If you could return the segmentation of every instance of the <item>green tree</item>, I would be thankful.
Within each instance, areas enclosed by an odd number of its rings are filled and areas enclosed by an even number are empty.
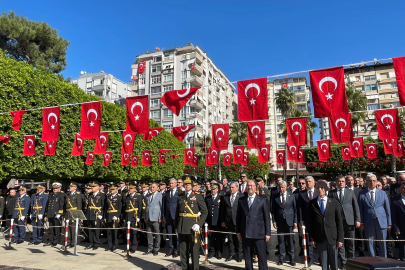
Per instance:
[[[307,119],[307,133],[310,134],[314,134],[315,130],[316,126],[317,128],[317,123],[313,121],[312,122],[312,117],[310,113],[306,111],[302,111],[295,109],[286,117],[306,117]],[[285,139],[287,136],[287,131],[286,127],[285,120],[282,122],[283,128],[282,126],[283,131],[283,135]]]
[[[294,110],[295,100],[294,92],[291,90],[287,88],[282,87],[276,94],[275,92],[275,100],[277,108],[278,108],[283,116],[286,117]]]
[[[359,124],[367,117],[367,113],[365,112],[354,112],[357,111],[363,111],[367,109],[367,98],[362,91],[357,90],[353,84],[346,84],[346,92],[349,111],[352,112],[352,122],[353,126],[356,126],[356,131],[357,135],[355,136],[358,136],[359,128]]]
[[[231,125],[230,126],[230,131],[229,138],[231,141],[233,145],[247,145],[247,123],[245,122],[241,122],[239,123],[234,123]]]
[[[50,71],[56,73],[58,73],[66,67],[66,51],[70,42],[58,36],[58,31],[52,28],[47,24],[43,22],[38,22],[30,21],[24,17],[16,16],[12,10],[8,13],[10,14],[4,13],[0,16],[0,49],[6,50],[8,55],[19,61],[24,61],[34,66],[41,66]]]

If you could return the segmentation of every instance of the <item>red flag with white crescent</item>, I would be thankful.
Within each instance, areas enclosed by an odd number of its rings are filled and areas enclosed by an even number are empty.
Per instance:
[[[386,154],[394,154],[394,150],[393,149],[397,143],[397,139],[385,139],[387,140],[383,140],[384,152]]]
[[[198,154],[194,154],[192,164],[191,162],[191,167],[197,167],[198,165]]]
[[[299,149],[298,152],[298,156],[296,162],[297,163],[304,163],[305,161],[305,154],[304,149]]]
[[[364,137],[354,137],[352,142],[349,144],[350,148],[351,157],[363,157],[364,155],[363,138]]]
[[[367,156],[370,159],[374,159],[378,158],[377,144],[375,143],[369,143],[371,144],[366,144]]]
[[[126,132],[134,134],[146,134],[149,130],[149,95],[142,95],[144,96],[126,97],[126,113],[127,117],[126,126]]]
[[[347,102],[346,92],[344,78],[344,71],[343,67],[335,67],[333,68],[323,69],[309,72],[312,96],[315,118],[329,117],[333,115],[340,115],[345,114],[349,112]]]
[[[150,140],[158,135],[164,128],[150,128],[148,132],[144,134],[144,140],[146,141]]]
[[[243,81],[238,81],[237,85],[238,87],[238,121],[264,120],[269,119],[268,108],[268,97],[267,82],[267,78],[252,79]]]
[[[233,149],[233,163],[238,164],[242,163],[243,160],[244,146],[234,146]]]
[[[280,164],[284,164],[285,162],[284,156],[285,154],[285,150],[277,150],[276,153],[276,158],[277,162],[275,163]]]
[[[25,135],[24,138],[24,144],[23,155],[27,156],[31,156],[35,155],[35,135]]]
[[[193,148],[185,148],[184,151],[184,164],[191,164],[193,162],[193,158],[195,153],[195,149]]]
[[[265,144],[265,145],[259,148],[258,151],[258,162],[261,163],[268,163],[270,159],[270,144]]]
[[[103,156],[103,162],[102,166],[109,166],[110,164],[110,163],[112,156],[112,152],[110,151],[106,151],[104,155]]]
[[[21,126],[23,115],[25,114],[25,110],[21,110],[19,111],[14,111],[10,112],[10,115],[13,117],[12,128],[16,130],[17,131],[19,131]]]
[[[290,118],[286,119],[286,125],[288,142],[292,145],[298,146],[302,146],[307,144],[307,118],[305,117],[298,117],[296,118]]]
[[[317,145],[319,161],[326,161],[330,158],[332,157],[330,142],[330,140],[319,140],[317,141]]]
[[[224,153],[223,156],[223,166],[231,166],[232,158],[232,154],[230,153]]]
[[[109,135],[108,132],[101,132],[99,136],[96,138],[95,145],[93,152],[95,154],[105,154],[107,149]]]
[[[190,131],[192,129],[196,126],[194,125],[189,125],[187,126],[173,127],[171,131],[171,132],[179,141],[183,142],[184,139]]]
[[[94,153],[92,152],[88,152],[87,155],[85,163],[87,165],[92,165],[94,160]]]
[[[342,159],[345,160],[351,160],[351,154],[350,147],[348,146],[343,146],[341,147],[342,155]]]
[[[160,149],[159,152],[159,164],[163,164],[162,165],[166,163],[166,157],[165,153],[169,152],[170,151],[172,150],[170,149]]]
[[[376,110],[375,113],[375,117],[377,125],[379,139],[383,140],[388,139],[396,139],[401,137],[401,131],[399,118],[398,113],[398,109],[394,108],[395,109],[390,109]]]
[[[171,159],[173,159],[177,158],[181,156],[181,154],[172,154],[171,157]]]
[[[71,153],[72,156],[79,156],[83,155],[83,140],[80,134],[75,134],[75,138],[73,146]]]
[[[44,155],[50,155],[52,156],[56,154],[56,149],[57,141],[47,141],[45,142]]]
[[[264,145],[265,145],[265,122],[263,121],[256,121],[254,122],[249,122],[247,123],[248,145],[247,147],[253,149],[259,148]]]
[[[212,132],[212,147],[219,150],[224,150],[228,149],[229,133],[229,124],[214,124],[211,126]]]
[[[0,137],[0,141],[6,145],[8,144],[11,137],[10,135],[1,135]]]
[[[405,106],[405,57],[395,57],[397,58],[392,58],[395,72],[399,98],[400,106]]]
[[[296,161],[298,158],[298,154],[299,146],[293,145],[288,142],[287,145],[287,160],[290,161]]]
[[[350,143],[353,139],[353,131],[352,124],[351,113],[347,113],[349,114],[346,114],[334,116],[329,117],[329,124],[331,132],[332,138],[332,142],[335,143]]]
[[[179,116],[181,110],[193,96],[197,91],[200,87],[194,87],[192,88],[184,89],[165,92],[160,101],[170,109],[175,115]]]
[[[129,132],[124,130],[123,133],[123,138],[121,152],[122,154],[126,153],[128,154],[132,154],[133,150],[135,137],[137,135],[133,134],[129,133]]]
[[[131,167],[138,167],[138,156],[136,155],[132,155],[131,158]]]
[[[220,150],[215,149],[211,147],[210,149],[209,147],[208,154],[209,163],[210,165],[214,165],[218,164],[219,156],[219,154]]]
[[[81,109],[81,127],[80,134],[83,140],[84,139],[95,139],[99,136],[101,125],[102,110],[102,106],[100,101],[95,102],[87,103],[82,104]]]
[[[404,146],[403,141],[397,141],[396,145],[394,146],[393,147],[394,156],[396,157],[400,157],[404,156]]]
[[[42,141],[57,141],[59,137],[60,123],[60,107],[54,107],[50,108],[44,108],[42,111],[43,115],[42,134]]]
[[[246,152],[243,154],[243,159],[241,163],[242,166],[247,166],[249,163],[249,154],[250,153]]]
[[[130,154],[124,153],[123,155],[122,153],[121,164],[121,165],[126,166],[130,165],[129,164],[130,158]]]
[[[145,62],[140,62],[138,65],[138,74],[146,72],[145,71]]]
[[[152,160],[151,151],[149,150],[145,150],[143,151],[142,152],[142,165],[145,166],[151,166],[152,164]]]

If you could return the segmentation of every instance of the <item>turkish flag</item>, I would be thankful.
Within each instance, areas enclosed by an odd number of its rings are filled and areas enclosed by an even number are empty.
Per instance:
[[[247,166],[249,163],[249,154],[250,153],[246,152],[243,154],[243,159],[241,163],[242,166]]]
[[[10,135],[5,135],[5,136],[3,135],[1,136],[0,137],[0,141],[6,145],[7,145],[11,137]]]
[[[233,149],[233,163],[240,164],[243,160],[244,146],[234,146]]]
[[[377,126],[378,131],[379,139],[383,140],[388,139],[396,139],[401,137],[401,131],[399,119],[398,115],[398,111],[395,107],[394,109],[389,109],[377,110],[375,111],[375,115]]]
[[[147,166],[151,166],[152,164],[152,160],[151,151],[149,150],[145,150],[143,151],[142,152],[142,165]]]
[[[341,148],[342,154],[343,161],[344,160],[351,160],[351,154],[350,147],[348,146],[342,146]]]
[[[345,114],[349,112],[347,102],[346,92],[344,78],[344,71],[343,67],[334,67],[336,68],[331,68],[313,71],[309,72],[313,103],[314,107],[315,118],[329,117],[332,115],[340,115]]]
[[[247,123],[248,145],[247,147],[252,149],[259,148],[265,144],[265,122],[263,121],[257,121],[253,122],[249,122]]]
[[[198,165],[198,154],[194,154],[193,161],[191,164],[191,167],[197,167]]]
[[[128,133],[137,134],[146,134],[149,130],[149,95],[142,95],[144,96],[126,97],[126,107],[127,115],[126,130]]]
[[[60,107],[54,107],[50,108],[44,108],[42,111],[43,115],[42,134],[42,141],[57,141],[59,137],[60,125]]]
[[[232,158],[232,154],[230,153],[225,153],[223,156],[223,166],[231,166]]]
[[[31,156],[35,155],[35,135],[25,135],[24,138],[24,144],[23,155],[27,156]]]
[[[353,139],[353,130],[352,126],[351,113],[346,113],[348,114],[345,114],[334,116],[329,117],[329,121],[332,138],[332,142],[335,143],[350,143]]]
[[[121,164],[121,165],[126,166],[130,165],[129,164],[130,159],[130,155],[126,153],[124,153],[123,155],[122,153]]]
[[[83,140],[80,134],[75,134],[75,138],[73,146],[71,153],[72,156],[79,156],[83,155]]]
[[[299,146],[297,146],[287,143],[287,160],[290,161],[296,161],[298,158],[298,154]]]
[[[182,142],[189,132],[189,131],[195,127],[195,125],[188,125],[190,126],[186,126],[174,127],[172,128],[171,132],[178,140]]]
[[[317,145],[319,161],[326,161],[330,158],[332,157],[330,142],[330,140],[319,140],[317,141]]]
[[[99,136],[101,125],[101,103],[99,100],[98,102],[84,103],[81,107],[81,129],[80,134],[83,140],[84,139],[95,139]]]
[[[296,162],[297,163],[304,163],[305,161],[305,156],[304,149],[299,149],[298,152],[298,156]]]
[[[386,154],[394,154],[394,150],[393,149],[397,143],[397,139],[385,139],[387,140],[383,140],[384,152]]]
[[[146,141],[150,140],[159,134],[164,128],[150,128],[148,132],[144,134],[144,140]]]
[[[45,141],[44,155],[50,155],[52,156],[56,154],[56,149],[57,141],[47,141],[46,143]]]
[[[19,111],[14,111],[10,112],[10,115],[13,117],[12,128],[19,132],[20,128],[22,121],[23,115],[25,114],[25,110],[21,110]]]
[[[243,81],[238,81],[237,85],[238,87],[238,121],[264,120],[269,119],[268,108],[268,97],[267,82],[267,78],[252,79]]]
[[[126,153],[128,154],[132,154],[134,145],[134,140],[136,135],[134,134],[129,133],[129,132],[124,130],[123,133],[123,138],[121,152],[122,154]]]
[[[131,155],[131,167],[138,167],[138,157],[137,155],[133,155],[132,157]]]
[[[193,148],[187,148],[185,149],[184,150],[184,164],[191,164],[193,162],[193,158],[195,153],[195,149]]]
[[[276,153],[277,160],[276,164],[284,164],[285,162],[284,158],[285,152],[285,150],[277,150]]]
[[[375,143],[369,143],[371,144],[366,144],[367,156],[370,159],[374,159],[378,158],[377,144]]]
[[[87,155],[85,163],[87,165],[92,165],[94,160],[94,156],[93,152],[88,152]]]
[[[399,98],[400,104],[400,106],[405,106],[405,57],[395,57],[397,58],[392,58],[395,72],[397,85]]]
[[[106,151],[104,155],[103,156],[103,162],[102,166],[109,166],[110,164],[111,159],[112,155],[112,152],[110,151]]]
[[[219,150],[225,150],[228,148],[229,134],[229,124],[214,124],[211,126],[212,132],[212,147]]]
[[[169,152],[170,151],[172,150],[170,149],[160,149],[159,152],[159,164],[163,164],[162,165],[166,163],[166,157],[165,153]]]
[[[351,157],[363,157],[364,155],[363,138],[364,137],[355,137],[351,143],[349,144],[350,148]]]
[[[219,156],[219,154],[220,150],[215,149],[211,147],[209,150],[209,155],[208,153],[210,162],[211,165],[215,165],[218,164]]]
[[[144,73],[145,71],[145,62],[140,62],[138,65],[138,73]]]
[[[393,148],[394,156],[396,157],[400,157],[404,156],[404,146],[403,141],[397,141],[396,145]]]
[[[258,162],[261,163],[268,163],[270,158],[270,144],[265,144],[265,145],[259,148],[258,151]]]
[[[179,116],[181,109],[186,105],[188,101],[197,91],[200,87],[195,87],[191,88],[185,89],[165,92],[160,101],[170,109],[175,115]]]
[[[105,154],[107,149],[108,141],[109,135],[108,137],[108,132],[101,132],[99,136],[96,139],[95,145],[93,153],[96,154]]]
[[[306,145],[307,143],[307,118],[305,117],[300,117],[296,118],[290,118],[286,119],[286,123],[287,133],[288,142],[292,145],[299,146]]]
[[[282,83],[281,86],[283,88],[288,88],[288,83]]]

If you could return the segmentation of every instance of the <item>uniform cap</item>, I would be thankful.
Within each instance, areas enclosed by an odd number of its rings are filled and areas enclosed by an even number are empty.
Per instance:
[[[111,185],[109,189],[112,190],[116,190],[118,188],[116,186],[112,185]]]
[[[52,186],[54,188],[58,188],[62,187],[62,184],[58,182],[54,182]]]
[[[149,187],[149,185],[145,183],[144,184],[143,182],[142,187]]]
[[[45,189],[45,186],[39,185],[38,186],[37,184],[36,189]]]
[[[265,180],[262,178],[264,177],[258,176],[256,176],[255,180],[258,182],[261,181]]]
[[[133,184],[130,184],[129,187],[129,189],[132,189],[137,187]]]
[[[166,183],[164,183],[163,181],[158,184],[160,185],[166,185]]]
[[[218,185],[215,184],[211,186],[211,189],[218,189]]]
[[[124,184],[127,183],[123,180],[122,180],[118,183],[120,184]]]
[[[77,183],[75,182],[71,182],[69,186],[72,187],[77,187]]]
[[[92,187],[91,188],[90,184],[87,184],[85,187],[85,189],[91,189]]]
[[[21,186],[20,185],[19,190],[26,190],[26,187],[25,186]]]
[[[99,182],[95,181],[94,181],[88,185],[92,186],[90,187],[95,187],[99,186]]]

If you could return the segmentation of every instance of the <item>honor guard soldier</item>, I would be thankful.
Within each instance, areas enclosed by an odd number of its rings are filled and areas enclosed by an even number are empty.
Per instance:
[[[46,213],[48,219],[49,225],[49,239],[47,244],[44,244],[44,246],[50,246],[55,247],[59,243],[61,230],[63,210],[64,209],[66,194],[61,192],[62,185],[56,181],[52,186],[54,192],[49,195],[47,208]]]
[[[20,186],[19,191],[19,195],[16,200],[13,216],[15,226],[14,237],[14,241],[11,242],[14,243],[20,244],[24,242],[26,232],[25,225],[25,219],[28,213],[28,212],[30,205],[30,198],[26,193],[26,187],[22,186]]]
[[[144,230],[146,230],[145,216],[146,208],[146,197],[149,193],[149,185],[145,183],[143,183],[141,187],[142,187],[142,191],[141,198],[142,196],[141,205],[141,210],[140,214],[141,220],[140,228]],[[147,244],[147,238],[145,234],[144,233],[140,233],[139,241],[141,245],[143,244],[146,248]]]
[[[33,241],[27,245],[37,245],[41,243],[43,238],[44,232],[44,217],[47,204],[48,200],[48,195],[44,194],[45,186],[39,185],[36,188],[36,194],[33,195],[31,199],[31,224],[33,227],[33,234],[32,232]]]
[[[70,214],[70,210],[82,210],[82,195],[77,189],[78,184],[74,182],[71,182],[69,186],[69,192],[67,193],[66,204],[66,211],[65,220],[69,220],[68,236],[67,245],[71,247],[75,246],[74,245],[76,221]]]
[[[124,206],[125,210],[125,218],[127,222],[130,222],[130,227],[134,228],[138,227],[138,225],[140,222],[140,216],[142,200],[142,197],[140,193],[136,193],[136,187],[134,184],[130,184],[129,187],[129,193],[126,197]],[[133,230],[131,230],[130,252],[134,254],[136,250],[138,246],[138,244],[137,231]]]
[[[117,239],[118,231],[114,228],[118,227],[119,229],[120,216],[122,208],[122,200],[121,196],[118,192],[117,187],[111,184],[110,189],[110,195],[106,198],[105,217],[107,224],[107,228],[113,228],[113,230],[107,230],[108,247],[104,250],[106,251],[110,250],[114,252],[118,244],[118,237]]]
[[[202,195],[198,192],[192,191],[192,180],[196,181],[194,176],[185,175],[183,178],[185,191],[180,193],[177,200],[177,205],[175,219],[175,229],[176,227],[179,238],[179,244],[182,270],[195,269],[193,270],[199,269],[199,255],[200,227],[202,227],[208,214],[208,211]],[[192,256],[192,268],[189,264],[189,259],[190,253]]]
[[[90,199],[92,192],[92,187],[88,183],[85,187],[85,193],[83,196],[83,212],[86,218],[87,219],[83,221],[84,228],[89,226],[89,222],[90,214],[89,216],[90,211],[88,211],[89,203],[90,203]],[[88,229],[84,229],[85,231],[85,241],[89,242],[89,231]]]
[[[94,248],[92,249],[95,250],[99,248],[100,242],[100,230],[101,224],[103,217],[102,215],[104,211],[105,202],[104,198],[105,198],[104,194],[101,194],[99,190],[99,183],[94,181],[90,185],[92,188],[93,193],[89,197],[88,208],[87,206],[86,216],[89,222],[88,223],[89,228],[94,228],[89,230],[89,237],[90,245],[86,249]]]
[[[215,184],[211,186],[211,192],[205,199],[207,207],[208,213],[207,221],[209,230],[219,231],[223,230],[221,228],[222,218],[220,215],[221,206],[224,202],[223,196],[219,195],[219,186]],[[223,242],[222,233],[211,232],[209,239],[209,249],[210,249],[208,258],[210,259],[214,256],[216,256],[218,260],[222,260]]]

